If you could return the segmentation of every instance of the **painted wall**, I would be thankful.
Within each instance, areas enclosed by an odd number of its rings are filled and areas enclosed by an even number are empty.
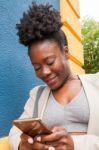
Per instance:
[[[80,74],[84,73],[84,71],[82,67],[84,62],[83,55],[83,46],[81,42],[81,28],[79,20],[80,18],[80,13],[79,0],[60,0],[60,10],[63,23],[63,25],[64,25],[62,29],[63,29],[67,36],[69,48],[70,56],[70,62],[71,68],[75,73]]]
[[[27,55],[27,48],[26,48],[18,43],[18,38],[16,34],[15,26],[19,19],[22,15],[23,11],[25,11],[31,3],[34,0],[20,0],[22,1],[16,0],[0,0],[0,137],[3,136],[7,135],[11,126],[12,120],[20,115],[23,110],[23,107],[25,103],[28,98],[29,90],[33,87],[38,84],[42,84],[42,82],[35,77],[33,68]],[[42,4],[48,2],[53,5],[54,5],[55,8],[59,10],[59,0],[41,0]],[[39,3],[40,3],[40,0],[35,0]]]

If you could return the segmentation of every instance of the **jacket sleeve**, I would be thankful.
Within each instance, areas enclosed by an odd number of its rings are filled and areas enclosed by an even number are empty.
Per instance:
[[[33,116],[34,103],[35,101],[37,92],[38,88],[39,87],[36,87],[30,91],[30,96],[28,100],[25,105],[24,110],[24,111],[20,117],[19,119],[28,118],[34,117]],[[18,148],[20,141],[21,141],[20,136],[22,133],[22,131],[17,128],[18,127],[13,126],[10,131],[9,134],[9,136],[8,137],[11,150],[18,150]]]
[[[72,136],[74,143],[74,150],[99,150],[99,136],[87,134],[85,135]]]
[[[9,139],[9,142],[11,150],[18,150],[18,148],[20,141],[21,141],[20,136],[22,133],[22,131],[17,128],[18,127],[13,126],[10,131],[8,139]],[[20,118],[29,118],[30,116],[25,112],[27,111],[24,111]]]

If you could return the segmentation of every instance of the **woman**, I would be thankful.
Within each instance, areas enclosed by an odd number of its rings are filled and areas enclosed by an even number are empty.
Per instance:
[[[99,74],[89,75],[85,75],[79,76],[74,74],[70,69],[68,61],[69,57],[68,50],[68,42],[61,29],[62,24],[61,19],[59,13],[48,4],[44,5],[38,5],[34,3],[32,5],[26,13],[24,13],[23,17],[17,25],[18,34],[20,41],[20,43],[28,47],[28,53],[32,64],[35,70],[37,77],[44,81],[47,85],[43,90],[39,99],[38,106],[38,117],[42,117],[42,119],[52,130],[52,134],[48,135],[43,135],[33,139],[27,135],[22,133],[20,130],[13,126],[9,135],[9,141],[12,149],[15,150],[49,150],[53,149],[58,150],[99,150],[99,111],[98,107],[99,101]],[[24,111],[20,118],[29,118],[34,117],[33,113],[36,108],[34,108],[37,93],[39,88],[36,87],[30,91],[30,97],[27,102],[24,108]]]

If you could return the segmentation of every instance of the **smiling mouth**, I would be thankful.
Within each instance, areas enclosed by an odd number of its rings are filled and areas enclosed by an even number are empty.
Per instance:
[[[56,83],[57,77],[56,75],[55,77],[47,79],[46,82],[48,85],[51,85]]]

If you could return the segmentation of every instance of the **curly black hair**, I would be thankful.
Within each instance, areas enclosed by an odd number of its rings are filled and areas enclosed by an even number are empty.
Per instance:
[[[26,46],[30,47],[31,45],[32,44],[38,41],[45,40],[45,39],[52,40],[56,41],[61,48],[62,46],[62,44],[69,45],[67,44],[67,40],[65,36],[65,35],[61,29],[62,25],[60,14],[57,10],[51,7],[53,6],[48,4],[48,3],[44,5],[40,4],[37,4],[33,2],[31,8],[30,6],[28,11],[23,13],[23,17],[20,19],[20,23],[16,24],[16,29],[18,30],[17,34],[19,37],[19,39],[20,43]]]

